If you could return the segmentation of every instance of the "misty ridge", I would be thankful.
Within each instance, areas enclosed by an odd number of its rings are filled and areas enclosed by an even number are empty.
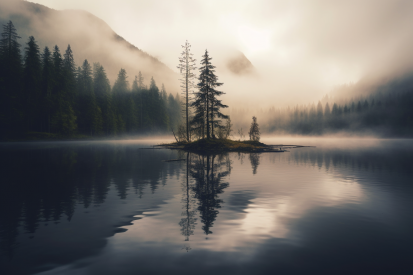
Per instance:
[[[0,90],[2,98],[0,121],[2,128],[2,139],[27,137],[32,138],[67,137],[76,135],[93,136],[115,136],[157,132],[170,133],[170,129],[178,129],[183,122],[182,109],[183,100],[179,95],[179,76],[160,61],[134,46],[118,35],[102,20],[87,12],[71,10],[57,11],[44,6],[24,1],[8,1],[0,3],[0,22],[3,26],[2,35],[0,79]],[[262,133],[309,135],[340,134],[409,137],[413,136],[413,77],[407,68],[403,73],[388,72],[385,78],[363,79],[356,83],[340,86],[318,101],[307,104],[280,104],[275,100],[266,104],[278,107],[253,108],[246,104],[231,105],[222,115],[230,117],[232,124],[232,137],[238,139],[237,130],[248,131],[252,116],[256,116]],[[260,97],[259,92],[264,88],[260,82],[260,78],[254,66],[243,53],[239,52],[222,64],[234,75],[223,90],[234,98],[237,92],[235,83],[243,77],[257,84],[247,96],[253,99]],[[6,32],[13,30],[15,57],[6,56]]]
[[[57,11],[42,5],[20,0],[5,0],[0,3],[0,24],[3,25],[11,20],[15,26],[21,39],[19,43],[25,43],[31,35],[38,41],[41,50],[46,46],[57,45],[61,48],[66,47],[70,44],[75,54],[75,60],[76,64],[81,64],[87,58],[91,63],[100,62],[106,69],[110,81],[113,84],[121,67],[133,75],[137,75],[140,70],[144,76],[148,77],[152,76],[160,82],[165,84],[168,87],[176,87],[178,82],[176,74],[164,64],[154,57],[128,42],[116,33],[101,19],[88,12],[81,10],[67,10]],[[170,91],[176,93],[178,89]]]

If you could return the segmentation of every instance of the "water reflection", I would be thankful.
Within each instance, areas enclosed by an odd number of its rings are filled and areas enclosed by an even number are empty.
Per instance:
[[[274,270],[288,274],[321,274],[326,263],[334,263],[326,269],[331,271],[334,266],[343,266],[343,274],[348,274],[358,266],[365,270],[386,270],[382,262],[405,268],[413,240],[410,233],[413,228],[410,217],[413,188],[411,184],[413,159],[413,146],[400,146],[390,143],[386,146],[367,148],[303,148],[280,154],[250,154],[234,153],[219,155],[201,155],[165,150],[138,150],[139,145],[103,144],[52,146],[15,150],[2,149],[0,156],[0,172],[3,177],[0,186],[0,274],[31,274],[43,271],[47,274],[148,274],[152,273],[207,274],[268,274]],[[163,160],[185,158],[186,162],[163,162]],[[374,262],[375,266],[364,264]]]
[[[219,212],[218,209],[221,208],[222,199],[219,199],[219,194],[223,193],[224,189],[229,186],[229,182],[222,182],[225,177],[231,173],[231,162],[228,155],[200,155],[192,154],[188,160],[189,162],[189,172],[194,181],[194,185],[192,188],[195,198],[198,199],[198,210],[200,213],[200,219],[203,224],[202,228],[205,234],[207,235],[212,233],[211,229]]]
[[[251,153],[250,152],[249,157],[251,164],[253,172],[253,174],[256,174],[257,173],[257,169],[259,165],[260,155],[260,153]]]
[[[122,215],[111,219],[97,217],[94,213],[99,213],[99,207],[107,203],[109,189],[115,188],[119,200],[126,200],[130,192],[137,193],[142,198],[146,193],[154,194],[159,187],[166,183],[166,177],[178,177],[182,164],[165,164],[161,160],[174,158],[175,153],[165,150],[154,154],[148,150],[139,150],[135,147],[114,144],[72,145],[63,146],[36,146],[20,149],[1,148],[0,161],[0,173],[2,177],[0,188],[0,267],[4,267],[6,263],[21,261],[27,264],[19,268],[27,270],[20,273],[29,273],[30,268],[48,262],[47,255],[61,263],[72,261],[77,258],[81,258],[88,254],[93,254],[105,245],[105,239],[118,231],[115,227],[130,223],[133,218]],[[21,258],[22,247],[41,242],[43,254],[30,250],[24,251],[25,259]],[[51,256],[56,247],[64,248],[65,252]],[[43,232],[49,232],[50,236],[41,240]],[[93,219],[82,220],[89,214],[93,214]],[[115,209],[105,211],[105,215],[109,215]],[[42,227],[41,236],[36,233]],[[16,258],[16,251],[20,251],[20,256]],[[23,237],[32,240],[29,244]]]
[[[196,210],[198,210],[202,224],[202,229],[204,234],[208,235],[212,233],[211,229],[218,214],[223,200],[219,198],[219,194],[223,193],[224,189],[229,186],[229,182],[222,182],[225,177],[231,173],[231,162],[228,154],[216,155],[202,155],[191,153],[186,153],[186,175],[182,190],[183,192],[182,201],[184,210],[181,215],[183,217],[179,223],[181,230],[181,234],[185,237],[185,241],[189,241],[189,237],[193,235],[197,219],[196,214]],[[192,248],[187,243],[184,248],[188,251]]]
[[[186,153],[186,171],[185,184],[183,184],[183,194],[182,198],[183,206],[184,211],[181,214],[183,217],[179,223],[181,227],[181,234],[185,237],[185,241],[189,241],[189,237],[194,234],[195,225],[197,220],[195,210],[195,195],[193,194],[193,190],[192,185],[189,180],[190,159],[190,153]],[[188,252],[190,250],[190,246],[186,244],[185,248]]]
[[[411,144],[404,145],[395,142],[391,143],[384,142],[377,147],[373,148],[353,148],[349,147],[345,148],[317,148],[317,150],[292,150],[288,157],[292,162],[310,165],[314,167],[323,168],[328,171],[330,167],[343,169],[360,170],[375,172],[379,172],[383,170],[390,172],[397,172],[413,174],[411,167],[413,159]],[[272,159],[274,161],[276,159],[274,155]]]

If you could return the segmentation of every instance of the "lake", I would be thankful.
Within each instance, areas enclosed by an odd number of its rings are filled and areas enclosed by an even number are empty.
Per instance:
[[[317,146],[290,149],[282,153],[230,153],[219,155],[200,155],[165,149],[144,149],[165,140],[148,139],[144,140],[11,143],[0,143],[0,274],[47,274],[72,275],[77,274],[300,274],[413,274],[413,140],[353,138],[285,138],[263,138],[266,144],[301,145]]]

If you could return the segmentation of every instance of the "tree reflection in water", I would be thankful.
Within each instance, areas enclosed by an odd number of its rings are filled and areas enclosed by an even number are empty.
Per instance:
[[[148,150],[131,150],[129,146],[125,146],[121,144],[100,144],[96,143],[92,146],[70,144],[66,145],[32,145],[27,149],[5,149],[5,145],[0,148],[0,172],[1,176],[0,187],[0,267],[2,258],[12,259],[18,247],[17,238],[23,234],[27,234],[30,239],[34,237],[41,226],[47,226],[58,225],[65,221],[70,221],[79,214],[105,203],[111,185],[116,191],[119,199],[124,200],[133,192],[143,198],[145,189],[154,194],[160,184],[165,184],[167,175],[178,175],[182,167],[162,162],[162,160],[174,158],[174,152],[163,150],[154,154]],[[102,227],[95,235],[97,241],[113,234],[113,227]],[[86,232],[93,230],[85,226],[78,230]],[[57,227],[53,237],[62,233]],[[86,251],[79,246],[78,250],[72,254],[80,254],[79,250]]]
[[[179,223],[181,227],[181,234],[185,237],[185,241],[189,241],[189,236],[193,235],[195,227],[196,222],[195,211],[195,201],[192,187],[189,179],[190,153],[188,152],[186,156],[186,167],[185,178],[183,186],[183,194],[182,201],[184,205],[183,208],[184,209],[181,215],[183,217]],[[189,245],[187,245],[183,248],[188,251],[191,249]]]
[[[253,174],[256,174],[257,173],[257,169],[260,163],[259,162],[260,158],[260,154],[258,153],[250,153],[249,157],[253,171]]]
[[[187,239],[184,240],[189,240],[189,236],[194,234],[196,221],[193,197],[198,200],[198,205],[197,209],[200,213],[200,219],[203,224],[202,229],[206,235],[213,233],[211,229],[216,218],[219,212],[217,209],[221,208],[221,204],[223,200],[219,199],[219,194],[223,193],[224,189],[230,185],[226,182],[222,182],[225,177],[231,173],[231,163],[228,154],[216,155],[200,155],[187,153],[187,168],[186,183],[184,193],[184,206],[183,217],[180,223],[182,235]]]

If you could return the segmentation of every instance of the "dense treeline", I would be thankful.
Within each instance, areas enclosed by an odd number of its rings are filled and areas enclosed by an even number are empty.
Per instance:
[[[359,134],[376,134],[384,136],[388,136],[409,137],[413,136],[413,88],[413,78],[408,77],[402,81],[398,79],[399,85],[389,84],[384,87],[379,87],[372,94],[347,100],[341,99],[336,99],[327,97],[315,104],[304,105],[277,109],[273,107],[255,113],[260,119],[260,128],[263,133],[294,134],[303,135],[318,135],[345,132]],[[244,126],[251,113],[245,109],[232,109],[230,114],[234,121],[235,128],[239,129]]]
[[[269,121],[267,122],[265,130],[269,132],[280,131],[297,134],[323,134],[344,131],[364,133],[371,132],[380,133],[385,135],[402,136],[412,136],[413,134],[413,100],[413,93],[410,91],[400,91],[386,94],[378,94],[356,100],[352,100],[340,104],[327,102],[325,105],[320,102],[316,106],[315,104],[281,110],[270,109],[268,114]]]
[[[2,138],[23,136],[31,132],[54,133],[63,136],[71,136],[75,134],[81,134],[94,136],[105,135],[132,134],[148,131],[165,131],[170,127],[177,127],[181,120],[179,96],[167,95],[164,84],[160,90],[152,77],[148,86],[144,84],[144,78],[140,71],[130,86],[126,70],[121,69],[113,86],[111,86],[103,66],[98,63],[90,64],[87,59],[77,68],[70,44],[62,55],[57,45],[51,51],[47,46],[41,51],[34,37],[30,37],[21,54],[21,46],[18,41],[19,37],[11,21],[3,27],[0,43],[0,95],[1,99],[0,114],[0,126]]]

